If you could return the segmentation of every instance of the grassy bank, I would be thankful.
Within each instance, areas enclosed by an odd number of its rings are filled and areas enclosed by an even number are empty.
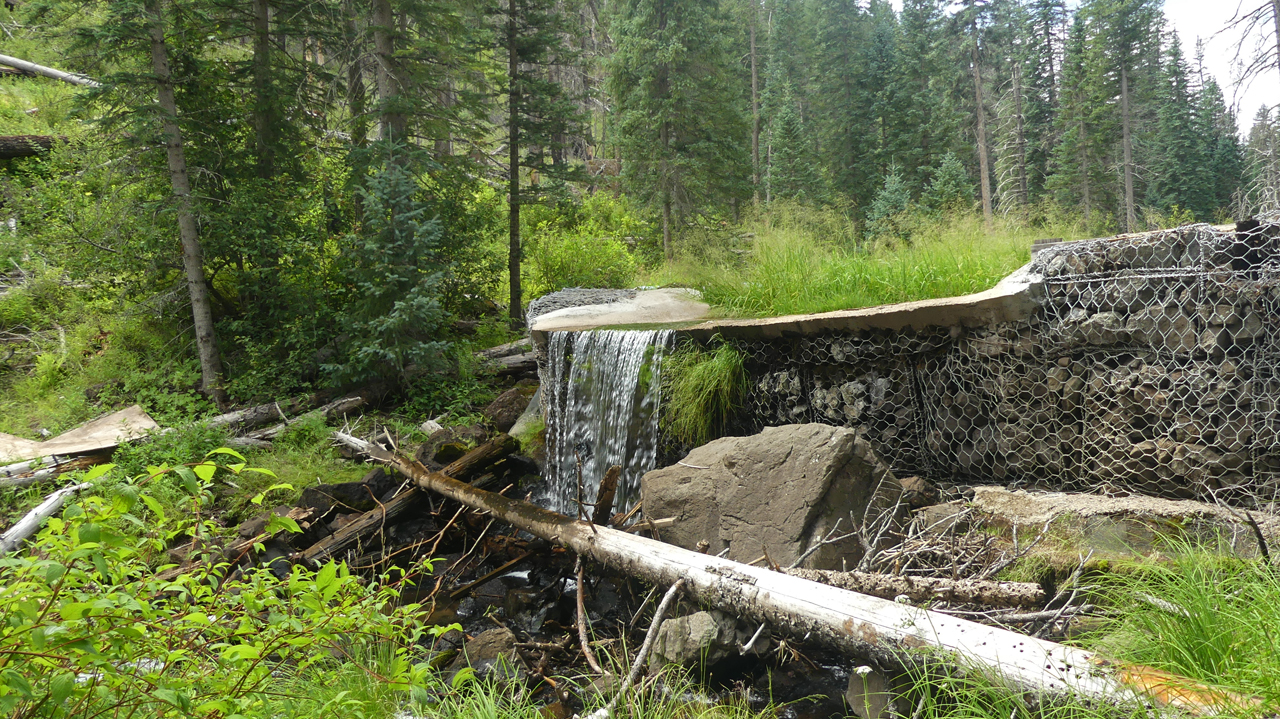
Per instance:
[[[681,284],[697,288],[708,302],[730,316],[774,316],[848,309],[915,300],[962,295],[985,290],[1028,261],[1030,244],[1036,239],[1048,237],[1079,238],[1082,230],[1070,225],[1029,227],[1022,223],[1000,219],[988,233],[979,216],[961,215],[945,219],[909,218],[910,236],[907,240],[855,241],[854,228],[836,212],[776,205],[770,211],[748,220],[733,232],[710,234],[684,242],[677,260],[650,275],[650,284]]]

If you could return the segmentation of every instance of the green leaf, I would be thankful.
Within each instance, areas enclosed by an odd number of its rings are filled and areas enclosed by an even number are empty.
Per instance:
[[[9,688],[28,699],[34,698],[32,688],[28,680],[17,671],[11,668],[0,671],[0,677]]]
[[[71,694],[75,686],[75,676],[69,672],[65,672],[54,677],[50,683],[50,692],[49,699],[55,706],[63,703]]]
[[[159,502],[149,495],[144,494],[141,495],[141,499],[151,512],[156,515],[156,520],[158,524],[163,524],[165,520],[165,514]]]
[[[254,472],[264,474],[273,478],[277,478],[276,474],[270,470],[262,468],[247,468],[242,471],[250,472]]]
[[[251,499],[251,502],[255,504],[261,505],[266,495],[271,492],[277,490],[287,490],[291,491],[295,488],[291,484],[283,483],[278,483],[269,487]]]
[[[200,494],[201,488],[200,482],[190,468],[183,466],[175,467],[175,471],[182,480],[184,487],[190,495],[196,496]]]
[[[451,688],[456,690],[476,680],[475,671],[473,668],[468,666],[460,669],[455,675],[451,681]]]
[[[245,461],[245,457],[231,448],[221,447],[213,450],[206,454],[206,458],[216,454],[223,454],[232,456],[242,461]]]
[[[66,568],[63,564],[56,562],[52,562],[45,567],[45,579],[47,583],[52,584],[62,577],[66,573]]]
[[[77,531],[76,536],[79,544],[94,543],[99,543],[101,534],[100,527],[93,523],[87,523],[80,526]]]
[[[108,463],[94,466],[87,471],[83,477],[83,481],[92,481],[106,474],[117,465]]]
[[[284,531],[292,533],[301,533],[302,530],[295,520],[287,516],[281,516],[273,514],[269,519],[265,529],[267,532]]]
[[[191,468],[198,478],[206,482],[212,479],[218,468],[216,464],[208,461],[195,465]]]

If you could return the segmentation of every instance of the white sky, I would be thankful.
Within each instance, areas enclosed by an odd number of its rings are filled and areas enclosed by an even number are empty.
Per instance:
[[[1167,20],[1180,36],[1188,63],[1194,59],[1197,39],[1205,41],[1205,63],[1207,71],[1215,77],[1222,88],[1228,104],[1234,105],[1238,113],[1238,122],[1242,134],[1247,132],[1258,109],[1265,105],[1273,107],[1280,103],[1280,73],[1274,65],[1258,76],[1247,86],[1241,86],[1236,83],[1238,73],[1233,64],[1239,37],[1236,31],[1215,36],[1242,6],[1244,11],[1259,7],[1266,0],[1165,0],[1164,9]],[[1243,59],[1247,60],[1254,47],[1255,38],[1245,44]],[[901,0],[891,0],[895,9],[901,9]],[[1274,32],[1270,19],[1264,24],[1267,30]],[[1275,43],[1273,34],[1268,41]]]

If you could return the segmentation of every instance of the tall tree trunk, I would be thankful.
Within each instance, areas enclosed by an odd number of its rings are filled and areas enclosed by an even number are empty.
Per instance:
[[[1130,110],[1127,67],[1122,63],[1121,70],[1122,141],[1123,149],[1124,191],[1124,199],[1126,219],[1126,232],[1134,232],[1137,224],[1134,191]]]
[[[1021,71],[1019,66],[1015,64],[1013,68],[1013,88],[1015,103],[1015,124],[1017,151],[1017,165],[1019,185],[1019,202],[1024,206],[1029,203],[1029,192],[1027,172],[1027,158],[1024,119],[1024,107],[1021,80]]]
[[[518,325],[522,320],[521,259],[520,214],[520,125],[519,121],[520,89],[518,80],[519,58],[517,43],[517,26],[518,0],[508,0],[508,13],[506,33],[508,56],[508,116],[509,192],[509,271],[510,296],[509,315],[512,325]]]
[[[1080,157],[1082,200],[1084,221],[1087,228],[1090,224],[1091,218],[1091,209],[1090,176],[1088,155],[1085,134],[1086,129],[1083,117],[1081,117],[1078,127],[1080,138]]]
[[[1280,0],[1272,0],[1271,4],[1273,12],[1273,17],[1275,28],[1277,48],[1277,64],[1280,68]]]
[[[753,196],[754,202],[759,203],[760,199],[759,189],[761,180],[759,142],[761,126],[759,107],[758,76],[756,42],[756,32],[757,10],[754,1],[750,26],[750,54],[752,106],[752,156],[753,178]]]
[[[977,25],[973,28],[974,34],[974,41],[972,49],[972,72],[975,89],[975,107],[977,119],[977,146],[979,158],[980,180],[984,221],[989,231],[993,222],[993,215],[986,128],[986,121],[979,60],[977,37]]]
[[[253,83],[255,96],[254,100],[253,121],[255,132],[256,171],[259,178],[267,179],[274,175],[274,124],[273,111],[274,99],[270,74],[271,70],[270,5],[269,0],[253,0],[252,5],[254,21],[253,58],[252,63]]]
[[[398,98],[402,90],[395,51],[397,26],[389,0],[372,0],[371,22],[374,39],[374,48],[377,64],[375,76],[380,105],[380,137],[385,140],[404,141],[406,132],[406,120],[404,114],[396,107]]]
[[[673,251],[671,239],[672,192],[671,181],[668,175],[670,171],[668,157],[670,148],[669,127],[665,121],[661,123],[659,130],[662,158],[660,162],[660,173],[662,185],[662,224],[663,246],[665,259],[669,261],[673,260]]]
[[[162,128],[165,139],[172,191],[177,207],[177,217],[183,254],[183,262],[192,309],[196,342],[202,373],[202,388],[221,410],[226,410],[228,403],[223,384],[223,369],[217,343],[204,273],[202,252],[192,208],[190,187],[181,131],[177,119],[177,109],[165,38],[165,26],[159,0],[146,0],[145,7],[150,26],[152,69],[156,79],[157,101],[162,113]]]

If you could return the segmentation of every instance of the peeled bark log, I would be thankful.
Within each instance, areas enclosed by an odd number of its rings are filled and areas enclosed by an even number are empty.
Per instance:
[[[32,135],[14,135],[12,136],[0,136],[0,159],[9,159],[34,156],[51,149],[58,138],[54,136]]]
[[[390,501],[368,512],[312,546],[302,553],[300,559],[303,563],[314,566],[351,549],[410,512],[418,508],[425,497],[425,493],[414,487],[401,492]],[[519,445],[511,436],[502,434],[476,448],[444,468],[441,473],[459,480],[467,480],[477,476],[497,461],[517,450]]]
[[[1077,695],[1093,701],[1151,703],[1202,715],[1230,705],[1254,705],[1256,701],[1206,688],[1187,679],[1139,666],[1113,662],[1094,653],[914,607],[703,554],[564,516],[525,502],[471,487],[350,435],[334,433],[340,443],[402,472],[420,486],[490,514],[516,527],[610,567],[658,585],[670,585],[682,579],[693,600],[724,609],[797,636],[805,636],[841,651],[897,666],[947,659],[959,665],[974,665],[1000,676],[1015,689],[1050,696]]]
[[[313,407],[318,401],[314,395],[305,398],[264,404],[220,415],[204,422],[207,427],[226,427],[235,432],[254,429],[275,420],[286,419],[289,414]]]
[[[844,572],[824,570],[788,569],[785,574],[863,594],[889,599],[904,595],[914,602],[941,601],[999,607],[1014,607],[1043,608],[1046,598],[1042,586],[1033,583],[915,577],[858,572]]]
[[[84,76],[66,72],[43,66],[13,57],[5,55],[0,55],[0,63],[17,69],[69,83],[75,85],[91,87],[99,87],[100,83]]]
[[[29,467],[25,471],[15,471],[8,467],[0,468],[0,489],[25,487],[54,478],[66,472],[82,470],[107,461],[108,455],[87,455],[73,458],[63,457],[48,457],[41,461],[48,460],[47,464],[36,466],[35,462],[19,463]]]
[[[51,494],[39,505],[20,520],[0,537],[0,556],[7,555],[19,546],[26,539],[37,532],[46,520],[60,509],[69,497],[79,491],[91,487],[90,483],[80,483],[59,490]]]

